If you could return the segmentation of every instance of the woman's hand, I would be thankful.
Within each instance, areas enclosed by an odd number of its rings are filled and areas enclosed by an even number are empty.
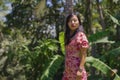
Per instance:
[[[77,76],[76,80],[82,80],[82,72],[78,71],[77,72]]]

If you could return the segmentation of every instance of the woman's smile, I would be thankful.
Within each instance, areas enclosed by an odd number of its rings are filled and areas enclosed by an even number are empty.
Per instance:
[[[75,27],[75,24],[71,24],[71,27]]]

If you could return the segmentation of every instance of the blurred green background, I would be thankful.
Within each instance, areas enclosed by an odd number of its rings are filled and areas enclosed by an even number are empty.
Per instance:
[[[63,74],[64,66],[65,51],[64,50],[64,35],[66,12],[67,9],[65,9],[66,5],[66,1],[64,0],[0,0],[0,80],[61,80]],[[73,3],[73,9],[78,13],[79,13],[85,32],[88,38],[90,44],[90,48],[89,48],[85,66],[88,74],[88,80],[120,80],[120,76],[119,78],[120,72],[120,39],[120,0],[73,0],[72,5]],[[71,2],[70,1],[67,5],[71,4]]]

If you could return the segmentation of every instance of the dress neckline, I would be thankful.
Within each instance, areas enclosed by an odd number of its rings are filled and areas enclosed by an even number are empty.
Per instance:
[[[74,39],[77,35],[79,32],[77,32],[71,39],[70,37],[70,41]]]

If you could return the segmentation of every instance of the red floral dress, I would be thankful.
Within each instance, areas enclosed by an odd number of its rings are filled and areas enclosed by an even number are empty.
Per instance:
[[[80,62],[80,57],[78,57],[72,56],[76,53],[79,53],[80,52],[80,48],[88,48],[89,47],[88,42],[88,41],[85,34],[82,32],[78,32],[78,34],[77,32],[73,38],[71,38],[70,43],[66,46],[65,47],[66,51],[65,62],[65,69],[63,75],[62,80],[76,80],[76,74],[79,68]],[[87,77],[85,69],[83,69],[82,76],[82,80],[87,80]]]

